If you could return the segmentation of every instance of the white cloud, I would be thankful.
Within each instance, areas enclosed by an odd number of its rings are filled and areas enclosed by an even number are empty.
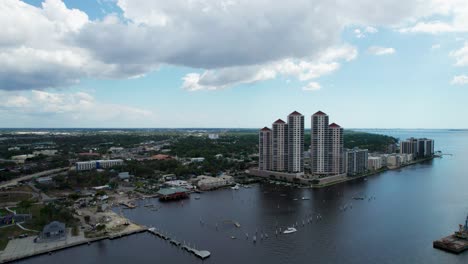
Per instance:
[[[378,29],[374,27],[370,26],[368,26],[363,29],[362,30],[358,28],[353,31],[355,35],[356,38],[362,38],[366,37],[366,33],[371,34],[377,33],[378,31]]]
[[[397,51],[393,48],[383,47],[376,46],[372,46],[368,48],[368,52],[374,55],[380,56],[383,55],[390,55],[395,53]]]
[[[468,42],[466,42],[465,41],[464,46],[457,50],[450,52],[450,56],[455,58],[456,62],[455,65],[458,66],[467,66],[468,64]]]
[[[30,91],[18,92],[0,92],[0,110],[4,116],[9,115],[19,118],[45,116],[57,121],[62,122],[66,126],[73,126],[73,122],[89,122],[90,124],[105,123],[133,123],[138,122],[143,123],[147,121],[152,123],[156,119],[154,114],[150,111],[143,109],[116,104],[112,104],[96,101],[92,95],[83,92],[69,93],[48,92],[35,90]]]
[[[431,50],[434,50],[442,48],[441,47],[441,45],[439,44],[434,44],[431,46]]]
[[[191,90],[215,89],[270,79],[280,75],[292,76],[307,81],[337,70],[347,58],[342,57],[338,60],[321,61],[320,55],[342,44],[341,32],[349,27],[356,28],[355,34],[362,36],[378,32],[378,28],[394,28],[403,32],[446,32],[454,28],[458,31],[466,30],[468,23],[468,3],[463,0],[408,0],[400,3],[393,0],[372,1],[368,0],[342,1],[316,0],[312,1],[294,0],[283,2],[268,0],[259,1],[243,0],[152,0],[116,0],[114,8],[120,8],[122,15],[111,14],[99,20],[90,20],[86,12],[69,8],[60,0],[45,0],[39,8],[17,0],[0,0],[0,7],[0,90],[27,90],[69,86],[77,83],[84,78],[126,78],[141,77],[163,65],[193,67],[195,73],[184,77],[184,88]],[[434,15],[444,17],[442,21],[431,21]],[[391,54],[394,50],[389,48],[384,54]]]
[[[451,82],[452,85],[463,85],[468,84],[468,76],[466,75],[457,75],[459,76],[454,76]]]
[[[455,32],[460,31],[452,25],[451,24],[439,21],[433,21],[429,22],[420,22],[415,25],[410,27],[406,27],[399,29],[400,32],[405,33],[427,33],[436,34],[450,32]]]
[[[300,60],[290,58],[273,62],[268,64],[262,65],[231,67],[224,68],[216,70],[207,70],[201,74],[197,73],[189,73],[183,79],[183,88],[190,91],[211,90],[223,89],[229,87],[241,84],[249,84],[261,81],[273,79],[280,75],[288,77],[295,77],[301,81],[307,81],[312,79],[316,79],[320,77],[331,73],[339,69],[342,61],[351,61],[357,57],[357,48],[348,45],[344,45],[327,49],[317,57]]]
[[[320,89],[321,89],[321,85],[319,83],[315,82],[309,82],[306,86],[302,87],[302,90],[305,91],[316,91]]]

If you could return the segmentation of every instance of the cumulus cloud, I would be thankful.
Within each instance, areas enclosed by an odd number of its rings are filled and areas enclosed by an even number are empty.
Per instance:
[[[224,68],[216,70],[208,70],[202,73],[189,73],[184,78],[183,88],[190,91],[211,90],[223,89],[232,86],[242,84],[249,84],[257,82],[276,78],[279,75],[289,77],[294,77],[301,81],[308,81],[312,79],[316,79],[324,75],[329,74],[339,69],[341,61],[351,61],[357,57],[357,48],[348,45],[344,45],[327,49],[317,57],[307,58],[301,60],[290,58],[285,59],[262,65],[231,67]]]
[[[451,82],[452,85],[463,85],[468,84],[468,76],[466,75],[457,75],[459,76],[454,76]]]
[[[459,76],[454,76],[451,82],[452,85],[463,85],[468,84],[468,76],[466,75],[457,75]]]
[[[378,31],[378,29],[374,27],[370,26],[368,26],[363,29],[356,28],[353,32],[354,32],[356,38],[362,38],[366,37],[366,33],[371,34],[377,33]]]
[[[302,87],[302,90],[305,91],[316,91],[320,89],[321,89],[321,85],[319,83],[315,82],[311,82],[306,85],[307,86]]]
[[[468,64],[468,42],[465,42],[463,47],[460,48],[460,49],[452,51],[449,55],[454,58],[455,58],[456,62],[455,65],[458,66],[467,66]]]
[[[395,53],[397,51],[393,48],[383,47],[376,46],[372,46],[368,48],[368,52],[371,54],[379,56],[384,55],[390,55]]]
[[[116,104],[110,104],[97,101],[92,95],[83,92],[69,93],[49,92],[37,90],[32,91],[14,92],[0,92],[0,112],[4,115],[11,115],[19,118],[43,116],[48,116],[55,120],[58,120],[66,126],[72,126],[78,122],[85,121],[93,124],[100,123],[111,123],[115,121],[119,122],[132,123],[138,122],[142,123],[147,122],[154,122],[155,116],[151,111],[143,109]]]
[[[454,14],[454,23],[464,26],[464,8],[463,1],[451,1],[448,5],[442,0],[410,0],[398,5],[394,0],[372,1],[368,0],[340,1],[316,0],[312,1],[292,0],[287,2],[239,0],[171,0],[116,0],[115,5],[121,9],[121,15],[109,15],[99,20],[90,20],[87,14],[81,10],[68,8],[61,0],[45,0],[39,8],[17,0],[1,0],[0,8],[0,90],[27,90],[69,86],[77,83],[84,78],[129,78],[140,77],[164,65],[173,65],[193,68],[194,72],[184,77],[184,88],[188,90],[215,89],[270,79],[280,75],[288,75],[307,81],[336,70],[348,59],[342,58],[325,62],[319,60],[321,55],[342,44],[341,32],[350,27],[357,27],[362,34],[373,34],[381,27],[403,28],[435,14],[448,15]]]

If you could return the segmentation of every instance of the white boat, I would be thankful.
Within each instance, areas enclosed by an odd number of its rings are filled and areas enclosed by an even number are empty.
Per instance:
[[[310,198],[308,197],[302,197],[302,200],[310,200]]]
[[[292,233],[297,232],[297,229],[293,227],[289,227],[282,233],[287,234],[288,234]]]
[[[232,190],[239,190],[239,185],[234,185],[236,186],[231,187]]]

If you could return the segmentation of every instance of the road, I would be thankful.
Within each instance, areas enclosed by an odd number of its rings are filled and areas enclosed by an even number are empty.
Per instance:
[[[27,181],[37,177],[46,176],[52,174],[58,173],[64,171],[69,170],[69,167],[62,167],[64,168],[60,168],[44,171],[28,175],[22,176],[20,177],[6,182],[0,183],[0,189],[17,185],[19,182],[23,181]]]

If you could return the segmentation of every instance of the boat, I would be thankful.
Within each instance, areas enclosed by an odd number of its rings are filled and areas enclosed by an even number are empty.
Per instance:
[[[297,229],[293,227],[289,227],[282,233],[287,234],[288,234],[292,233],[297,232]]]
[[[231,236],[231,239],[236,239],[236,237],[235,236]]]
[[[308,197],[302,197],[302,200],[310,200],[310,198]]]
[[[366,198],[362,197],[353,197],[354,200],[363,200]]]
[[[239,190],[239,185],[234,185],[236,186],[231,187],[232,190]]]
[[[195,200],[199,200],[201,198],[199,196],[195,196],[194,198]]]
[[[296,201],[299,199],[295,198],[292,200]]]

